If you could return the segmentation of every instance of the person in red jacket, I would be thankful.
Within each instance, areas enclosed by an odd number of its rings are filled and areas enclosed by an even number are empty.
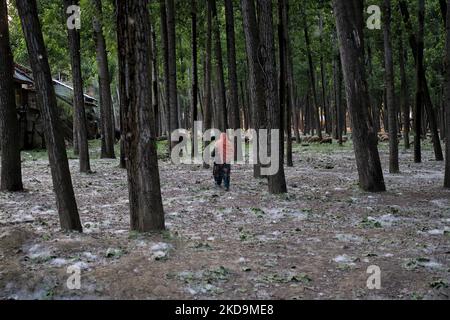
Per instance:
[[[213,174],[215,181],[216,185],[220,187],[223,180],[225,190],[229,192],[230,184],[231,163],[234,158],[234,147],[232,142],[227,137],[226,133],[221,133],[220,138],[215,142],[214,155],[213,153],[214,161]]]

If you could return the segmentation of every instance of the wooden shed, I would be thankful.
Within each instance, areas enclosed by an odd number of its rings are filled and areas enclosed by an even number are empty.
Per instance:
[[[43,124],[39,110],[36,101],[36,91],[31,70],[21,65],[15,64],[14,76],[16,101],[19,123],[20,145],[23,150],[27,150],[39,148],[45,148]],[[73,88],[57,80],[53,80],[58,104],[58,109],[61,121],[61,129],[66,141],[72,141],[73,135],[73,123],[72,119],[73,115]],[[89,95],[85,94],[85,104],[88,129],[88,138],[93,139],[97,136],[99,128],[99,117],[97,113],[97,100]]]

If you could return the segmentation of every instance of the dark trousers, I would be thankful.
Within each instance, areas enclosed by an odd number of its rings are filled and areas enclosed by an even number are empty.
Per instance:
[[[231,165],[229,164],[214,164],[213,173],[216,184],[220,186],[222,184],[222,180],[224,183],[224,187],[228,189],[230,186],[230,179]]]

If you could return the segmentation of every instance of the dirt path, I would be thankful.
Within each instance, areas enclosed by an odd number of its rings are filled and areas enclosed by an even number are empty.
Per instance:
[[[161,176],[168,231],[161,234],[139,235],[128,231],[128,221],[126,173],[117,168],[117,161],[93,160],[94,175],[77,174],[77,160],[70,161],[79,209],[85,232],[81,234],[60,232],[55,206],[48,164],[45,160],[23,162],[26,192],[17,194],[0,193],[0,298],[43,299],[62,298],[89,299],[144,298],[229,299],[450,299],[450,192],[441,189],[444,165],[430,160],[432,155],[428,148],[422,165],[412,164],[410,153],[401,153],[401,175],[384,174],[389,191],[383,194],[368,194],[357,189],[354,157],[350,147],[310,146],[297,148],[294,157],[295,168],[287,168],[289,195],[269,196],[265,182],[253,179],[251,167],[233,167],[232,190],[228,194],[212,186],[211,172],[195,167],[177,167],[161,161]],[[369,265],[378,265],[381,270],[382,290],[369,290],[366,285]],[[74,265],[81,269],[81,290],[69,290],[65,284],[68,278],[67,267]],[[381,145],[383,168],[388,168],[386,145]]]

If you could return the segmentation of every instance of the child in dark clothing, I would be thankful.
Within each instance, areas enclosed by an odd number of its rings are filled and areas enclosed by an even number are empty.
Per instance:
[[[214,164],[213,173],[215,181],[217,186],[221,186],[223,180],[225,190],[229,192],[230,185],[230,181],[231,165],[229,164]]]

